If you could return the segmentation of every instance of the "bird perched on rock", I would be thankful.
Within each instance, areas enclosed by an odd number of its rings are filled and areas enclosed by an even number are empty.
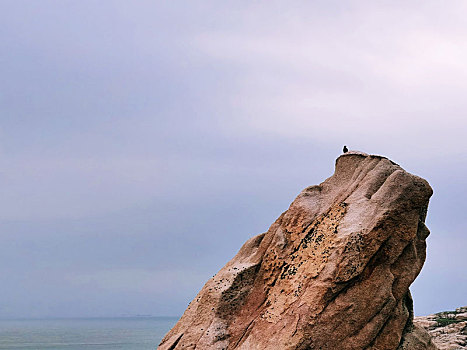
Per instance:
[[[348,151],[348,149],[346,145],[344,145],[343,149],[343,153],[347,153]]]

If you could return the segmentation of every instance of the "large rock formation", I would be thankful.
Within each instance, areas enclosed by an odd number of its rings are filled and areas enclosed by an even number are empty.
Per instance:
[[[405,171],[387,158],[350,151],[338,158],[334,175],[319,185],[306,188],[266,232],[248,240],[234,258],[209,280],[189,306],[179,321],[161,342],[159,349],[379,349],[435,349],[426,331],[413,325],[412,301],[409,287],[419,273],[424,262],[426,249],[425,238],[430,234],[424,223],[432,190],[426,181]]]

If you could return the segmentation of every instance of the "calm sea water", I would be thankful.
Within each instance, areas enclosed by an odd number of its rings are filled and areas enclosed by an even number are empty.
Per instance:
[[[176,322],[178,318],[143,317],[141,318],[111,318],[77,319],[52,319],[30,320],[0,320],[0,349],[8,349],[17,350],[21,349],[48,350],[54,349],[75,350],[113,350],[117,349],[134,350],[152,350],[156,348],[165,334]]]

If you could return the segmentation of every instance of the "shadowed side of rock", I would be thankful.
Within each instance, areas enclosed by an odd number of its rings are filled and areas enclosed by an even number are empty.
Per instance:
[[[399,349],[432,349],[430,344],[414,334],[412,303],[409,287],[420,271],[424,262],[426,249],[425,240],[429,233],[424,223],[429,199],[433,191],[426,181],[405,171],[387,158],[350,152],[336,159],[335,174],[319,185],[306,188],[266,232],[247,241],[235,257],[206,283],[175,326],[164,338],[158,349]]]

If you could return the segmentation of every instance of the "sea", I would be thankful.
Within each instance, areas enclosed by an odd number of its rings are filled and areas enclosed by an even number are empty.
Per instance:
[[[68,319],[45,319],[23,320],[0,320],[0,349],[23,350],[56,350],[60,349],[69,350],[116,350],[120,349],[131,350],[155,350],[165,334],[174,326],[178,319],[173,317],[123,317],[121,318],[90,318]]]

